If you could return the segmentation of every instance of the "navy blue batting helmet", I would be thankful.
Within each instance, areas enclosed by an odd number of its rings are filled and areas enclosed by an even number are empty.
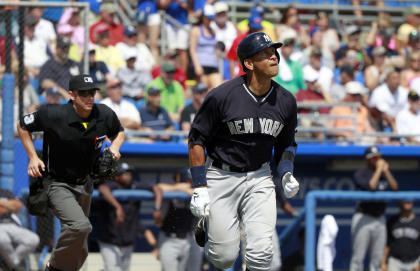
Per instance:
[[[244,60],[252,56],[265,49],[270,47],[279,48],[283,45],[281,42],[273,42],[267,34],[263,32],[255,32],[250,34],[243,39],[239,44],[237,50],[237,55],[240,62],[244,71],[247,69],[244,64]],[[276,49],[275,53],[279,62],[280,59],[279,54]]]

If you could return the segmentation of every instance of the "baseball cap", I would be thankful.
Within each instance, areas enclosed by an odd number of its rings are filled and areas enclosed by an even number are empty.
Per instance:
[[[205,5],[203,11],[203,15],[208,18],[210,19],[214,19],[216,14],[216,13],[214,9],[213,5]]]
[[[420,32],[418,30],[414,30],[409,33],[409,38],[408,36],[409,41],[414,41],[420,39]]]
[[[224,12],[228,12],[229,10],[229,6],[224,2],[216,2],[214,5],[214,9],[216,14]]]
[[[372,146],[366,149],[364,155],[365,153],[365,159],[370,159],[374,157],[378,157],[381,156],[381,152],[379,150],[377,146]]]
[[[165,72],[175,72],[176,70],[176,69],[175,65],[170,62],[163,62],[162,65],[162,70]]]
[[[310,56],[321,57],[322,57],[322,53],[321,49],[317,48],[316,48],[312,49],[312,50],[310,54]]]
[[[407,16],[413,14],[420,15],[420,7],[418,7],[414,5],[413,5],[409,7],[407,7],[404,11],[404,15]]]
[[[367,89],[359,82],[355,81],[351,81],[345,84],[345,89],[347,94],[353,94],[351,95],[358,94],[362,95],[366,93],[367,93]]]
[[[113,89],[119,87],[121,87],[122,84],[120,80],[116,79],[118,80],[113,80],[108,82],[106,86],[107,86],[108,89]]]
[[[318,72],[311,67],[312,66],[308,66],[310,65],[304,67],[303,72],[304,76],[303,76],[305,81],[310,82],[314,82],[318,80],[319,78],[319,72]]]
[[[117,11],[115,6],[114,3],[102,3],[100,7],[100,12],[116,13],[116,11]]]
[[[160,89],[154,86],[152,86],[147,89],[147,94],[149,95],[153,95],[160,94]]]
[[[56,46],[60,48],[67,47],[69,47],[71,43],[69,39],[66,37],[60,37],[57,39],[57,43]]]
[[[416,91],[412,90],[411,90],[408,95],[408,99],[413,100],[411,101],[415,101],[419,100],[419,95]]]
[[[358,26],[354,25],[350,25],[346,27],[345,31],[348,36],[350,36],[361,32],[361,30]]]
[[[310,38],[311,37],[317,32],[321,30],[319,27],[315,27],[311,29],[309,33],[310,34]]]
[[[381,46],[377,46],[379,47],[375,47],[372,51],[372,55],[375,56],[382,56],[386,54],[386,50],[385,47]]]
[[[86,74],[83,74],[79,75],[73,76],[70,78],[69,85],[69,91],[80,91],[95,90],[99,90],[99,89],[95,84],[91,76]]]
[[[127,25],[124,29],[124,35],[126,36],[130,36],[137,35],[137,32],[134,26],[130,25],[128,27]]]
[[[36,25],[37,21],[35,17],[29,14],[26,16],[25,17],[25,25],[29,26],[33,26]]]
[[[290,43],[291,40],[296,40],[297,36],[297,35],[296,31],[291,29],[286,29],[288,30],[283,31],[280,36],[280,42],[281,42],[286,45],[288,44],[286,43]]]
[[[208,88],[205,84],[201,83],[196,84],[192,89],[192,92],[195,93],[202,93],[208,90]]]
[[[115,175],[122,175],[130,171],[131,169],[131,167],[126,163],[120,163],[117,168]]]
[[[264,13],[264,7],[258,4],[254,6],[250,9],[251,16],[252,15],[257,15],[262,16]]]
[[[257,14],[251,14],[251,16],[249,18],[249,27],[253,29],[261,29],[263,28],[261,23],[263,19],[262,19],[261,15]]]
[[[131,49],[126,50],[124,53],[124,59],[127,60],[131,59],[132,58],[137,58],[137,54],[136,50],[129,48]]]

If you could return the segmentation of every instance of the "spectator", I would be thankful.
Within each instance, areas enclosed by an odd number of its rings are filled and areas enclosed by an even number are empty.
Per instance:
[[[17,216],[17,212],[21,209],[23,205],[21,201],[17,198],[14,195],[10,190],[0,189],[0,256],[11,270],[18,270],[22,260],[35,250],[39,242],[39,238],[36,234],[20,225],[20,222]]]
[[[261,20],[262,32],[266,33],[271,39],[271,40],[276,41],[278,38],[274,25],[269,21],[268,20],[264,20],[264,14],[265,12],[264,7],[257,3],[257,4],[253,6],[250,10],[250,17],[248,18],[255,17],[261,17]],[[241,21],[240,21],[237,26],[240,33],[248,33],[250,29],[249,28],[250,19],[245,19]]]
[[[384,214],[386,207],[386,202],[378,201],[360,201],[356,207],[356,213],[353,215],[351,227],[352,245],[352,256],[350,266],[350,271],[359,271],[363,270],[365,255],[369,249],[370,261],[370,270],[380,270],[382,257],[386,243],[386,226]],[[369,191],[382,191],[389,190],[398,191],[398,185],[389,168],[389,164],[382,158],[381,153],[375,145],[365,150],[365,155],[366,167],[360,169],[355,172],[354,177],[355,183],[358,190]]]
[[[120,81],[115,81],[107,83],[107,88],[106,92],[108,97],[102,100],[101,103],[106,105],[112,109],[115,113],[120,121],[122,126],[129,129],[139,129],[141,124],[140,116],[138,111],[136,107],[130,102],[122,98],[122,92],[121,85],[122,85]]]
[[[80,24],[80,9],[71,7],[65,9],[57,25],[57,32],[60,32],[61,27],[62,28],[66,28],[70,27],[71,31],[71,37],[70,39],[72,43],[77,45],[80,49],[84,50],[84,44],[85,38],[84,34],[85,30],[84,26]]]
[[[158,0],[157,2],[160,9],[166,10],[166,13],[175,19],[179,23],[183,26],[178,27],[170,23],[166,23],[167,40],[170,41],[168,44],[170,50],[177,50],[178,55],[177,60],[177,66],[181,68],[185,73],[187,70],[189,61],[188,60],[188,40],[189,36],[188,34],[190,27],[187,21],[187,16],[189,9],[187,1],[174,1]]]
[[[406,138],[408,142],[416,144],[420,144],[420,106],[419,93],[412,87],[408,95],[408,100],[409,108],[400,111],[396,117],[396,129],[398,134],[410,134],[414,136]],[[418,85],[420,78],[413,82]]]
[[[338,75],[340,70],[340,67],[344,65],[349,65],[352,69],[354,72],[355,81],[357,81],[365,85],[364,80],[362,69],[363,67],[363,54],[354,49],[352,49],[348,48],[347,50],[343,51],[344,54],[342,58],[338,61],[337,60],[337,65],[335,70],[334,73],[334,78],[335,82],[339,81]]]
[[[181,84],[185,92],[187,89],[186,82],[187,76],[185,72],[180,68],[175,65],[176,63],[177,54],[176,50],[168,50],[164,56],[162,58],[162,63],[171,62],[176,68],[174,75],[174,80]],[[156,77],[160,76],[162,66],[160,65],[154,67],[151,72],[153,78],[155,79]]]
[[[375,47],[372,52],[373,62],[372,64],[365,69],[364,73],[364,77],[366,85],[370,92],[371,91],[372,91],[377,87],[384,82],[385,78],[385,73],[386,69],[390,66],[385,65],[386,49],[382,46],[378,46],[380,47]]]
[[[348,129],[352,131],[330,132],[330,135],[334,135],[336,139],[350,140],[355,138],[354,129],[356,128],[356,134],[365,133],[370,133],[375,131],[370,125],[368,116],[369,116],[367,107],[363,105],[362,100],[363,95],[367,94],[367,89],[362,85],[358,82],[352,81],[345,84],[346,94],[345,98],[341,101],[344,103],[360,103],[357,109],[356,122],[350,117],[354,116],[353,108],[349,106],[335,106],[331,109],[330,114],[334,116],[343,116],[344,118],[340,119],[340,118],[329,120],[329,127],[336,128]]]
[[[214,7],[216,15],[213,21],[210,22],[210,26],[213,30],[215,34],[217,42],[223,42],[225,48],[225,52],[228,52],[230,49],[236,36],[238,35],[238,31],[236,26],[229,20],[227,12],[229,11],[229,7],[226,2],[219,2],[214,3]]]
[[[40,87],[40,93],[42,93],[44,89],[49,88],[56,87],[59,91],[61,95],[65,100],[69,99],[69,95],[67,91],[69,81],[71,76],[79,75],[82,71],[81,65],[68,58],[69,48],[71,43],[68,38],[65,37],[57,39],[56,52],[53,58],[49,59],[41,68],[39,77]]]
[[[160,26],[161,22],[160,15],[157,8],[157,1],[151,0],[139,0],[137,8],[136,20],[138,24],[138,33],[139,35],[138,40],[141,44],[145,45],[147,41],[154,59],[154,61],[159,62],[160,58],[158,43],[160,32]]]
[[[148,96],[147,103],[145,107],[140,108],[140,113],[142,124],[145,130],[150,131],[157,130],[155,131],[160,131],[164,130],[169,131],[175,130],[174,129],[173,125],[168,113],[164,108],[160,106],[161,102],[161,91],[157,88],[151,85],[147,91]],[[152,141],[168,141],[171,139],[169,135],[165,135],[157,136],[152,135],[148,138]]]
[[[123,42],[119,42],[115,47],[117,48],[120,53],[120,55],[124,56],[125,52],[130,49],[135,51],[136,55],[136,59],[135,66],[137,70],[144,70],[150,72],[156,63],[155,59],[151,52],[145,43],[141,43],[137,41],[137,33],[135,27],[131,26],[127,26],[124,30],[124,38]]]
[[[116,7],[114,3],[103,1],[100,6],[100,20],[93,24],[90,28],[89,34],[91,42],[95,43],[99,42],[97,40],[98,33],[103,31],[104,28],[108,29],[109,33],[109,45],[115,46],[119,42],[123,41],[123,35],[124,27],[119,23],[115,22]]]
[[[69,59],[70,59],[76,62],[81,62],[82,58],[82,56],[83,48],[81,48],[76,44],[71,42],[70,46],[69,51]],[[69,39],[71,41],[71,38],[73,34],[73,29],[71,26],[67,25],[64,25],[59,28],[58,29],[57,34],[58,32],[58,37],[65,37]]]
[[[406,57],[406,58],[413,52],[420,50],[420,31],[418,30],[412,30],[414,31],[410,32],[408,40],[408,45],[400,50],[401,52],[402,50],[402,55],[405,55]]]
[[[48,46],[48,47],[53,55],[55,52],[56,39],[57,39],[56,33],[53,24],[49,21],[42,18],[42,16],[45,10],[45,8],[39,7],[30,7],[29,10],[28,15],[30,15],[34,17],[36,21],[34,36],[44,41]]]
[[[316,15],[316,25],[321,33],[322,47],[323,48],[327,49],[331,52],[334,52],[339,49],[340,45],[340,41],[338,36],[337,31],[329,26],[329,20],[327,14],[324,12],[318,12]]]
[[[113,196],[112,191],[116,189],[125,190],[145,190],[152,191],[154,195],[154,208],[153,215],[156,225],[160,226],[162,222],[161,212],[162,200],[162,190],[155,185],[142,183],[133,179],[130,167],[127,163],[121,163],[118,168],[117,172],[112,181],[105,182],[97,187],[102,198],[97,223],[101,225],[98,230],[98,241],[101,254],[103,259],[105,271],[114,271],[118,270],[125,271],[129,271],[130,267],[131,255],[134,248],[136,238],[140,232],[143,234],[147,231],[141,224],[139,220],[141,205],[141,200],[118,200]],[[154,237],[150,240],[146,239],[153,248],[157,255],[157,242]]]
[[[51,88],[47,88],[45,91],[45,104],[60,104],[61,102],[61,96],[57,88],[55,87]]]
[[[363,57],[362,51],[362,47],[360,43],[360,36],[361,30],[358,26],[354,25],[350,25],[346,27],[344,32],[346,41],[336,52],[336,63],[338,67],[339,67],[344,64],[342,59],[346,56],[346,53],[350,50],[354,50],[356,53],[356,59],[360,62],[362,61]]]
[[[384,118],[385,116],[393,121],[397,114],[408,106],[407,99],[408,94],[408,90],[404,88],[400,85],[400,80],[401,76],[399,71],[391,68],[386,71],[385,82],[373,90],[372,94],[369,100],[369,107],[375,107],[384,114]]]
[[[97,45],[95,55],[95,61],[103,61],[107,66],[111,74],[115,76],[119,68],[125,66],[125,62],[122,56],[115,46],[110,44],[110,32],[108,28],[102,25],[96,28],[97,34],[96,41],[97,39]]]
[[[420,8],[414,5],[411,6],[406,8],[404,12],[405,18],[405,23],[404,23],[398,28],[397,35],[397,48],[401,49],[407,46],[409,39],[409,35],[412,31],[417,30],[420,26]]]
[[[415,52],[411,52],[408,56],[409,60],[408,67],[401,72],[401,86],[408,89],[411,80],[412,80],[417,77],[420,77],[420,51],[413,51]]]
[[[284,44],[280,49],[280,54],[279,71],[278,75],[274,78],[280,85],[293,94],[296,95],[299,89],[305,89],[305,83],[303,77],[303,72],[302,67],[300,63],[291,59],[291,56],[293,52],[296,39],[295,33],[291,31],[287,31],[282,33],[280,41]]]
[[[200,82],[206,85],[211,89],[215,88],[222,83],[222,78],[219,72],[219,62],[216,51],[217,51],[215,33],[210,26],[210,22],[215,18],[215,12],[213,6],[205,4],[203,14],[201,17],[201,24],[193,27],[190,33],[190,44],[189,50],[195,74],[199,82]]]
[[[382,265],[382,270],[397,271],[416,271],[420,270],[420,218],[413,212],[413,202],[411,201],[404,200],[399,202],[400,213],[390,218],[387,223],[387,245],[383,256]]]
[[[303,74],[309,73],[314,71],[318,73],[319,75],[318,81],[319,83],[326,92],[329,93],[333,82],[333,74],[332,70],[322,65],[322,51],[319,49],[313,49],[311,53],[310,54],[310,61],[308,65],[304,66],[303,70]]]
[[[180,127],[182,131],[190,131],[191,125],[192,122],[195,116],[195,115],[203,102],[208,92],[208,88],[205,84],[200,83],[198,84],[192,88],[192,103],[184,108],[182,112],[181,111]]]
[[[349,82],[354,81],[355,77],[353,68],[349,65],[343,65],[339,70],[340,75],[339,76],[339,82],[335,82],[332,87],[330,93],[332,98],[334,102],[338,102],[342,100],[346,95],[347,92],[345,88],[345,84]]]
[[[303,66],[307,65],[309,62],[310,55],[313,50],[320,50],[322,54],[321,59],[321,61],[322,65],[332,70],[334,70],[335,66],[335,60],[334,56],[331,51],[331,50],[323,46],[324,39],[321,31],[319,27],[314,27],[310,32],[311,44],[302,51],[303,54],[301,62]]]
[[[23,75],[23,94],[22,92],[23,98],[23,114],[25,115],[31,113],[35,111],[39,105],[39,101],[37,93],[30,82],[29,77],[29,73],[28,69],[24,66]],[[15,76],[15,100],[16,112],[15,110],[16,122],[20,116],[19,116],[18,112],[19,98],[20,92],[19,90],[18,63],[14,63],[12,66],[12,72]]]
[[[360,21],[358,22],[363,22],[363,14],[362,10],[358,8],[361,4],[361,1],[359,0],[351,0],[352,5],[356,7],[357,8],[353,10],[353,14],[358,18],[356,19]],[[385,4],[383,0],[377,0],[375,6],[376,4],[376,7],[380,8],[385,6]],[[367,2],[370,4],[368,0]],[[381,14],[380,11],[379,14]]]
[[[320,78],[319,73],[315,70],[308,70],[304,74],[304,78],[306,86],[306,89],[301,89],[297,94],[295,99],[299,102],[324,102],[331,103],[332,101],[330,96],[319,82]],[[326,114],[329,112],[329,108],[320,108],[319,113]],[[309,113],[309,111],[307,110],[302,109],[298,111],[301,113]]]
[[[262,31],[263,27],[261,23],[262,19],[261,15],[255,14],[257,15],[251,15],[249,19],[249,31],[246,33],[240,33],[235,39],[231,47],[226,56],[226,57],[229,61],[229,68],[230,78],[235,78],[233,77],[238,76],[245,75],[245,73],[242,68],[242,66],[238,59],[237,54],[237,48],[240,42],[248,35],[255,32]]]
[[[388,49],[393,50],[397,50],[396,38],[393,34],[395,31],[392,26],[391,22],[390,15],[386,13],[381,13],[376,21],[372,21],[370,29],[366,37],[365,41],[367,46],[372,47],[380,47],[380,46],[384,47],[388,45]],[[386,43],[386,39],[390,39],[390,41]]]
[[[24,39],[24,64],[28,69],[29,75],[32,79],[38,77],[40,70],[42,66],[49,58],[47,51],[48,44],[44,40],[40,38],[35,36],[35,26],[37,22],[35,18],[31,15],[27,15],[25,18],[25,23],[24,30],[25,34]]]
[[[299,20],[298,16],[298,12],[297,8],[292,5],[285,8],[282,12],[280,23],[276,26],[276,33],[278,40],[285,40],[285,37],[281,37],[286,33],[292,33],[295,38],[296,45],[300,48],[304,48],[310,45],[310,38],[307,32],[303,27]],[[291,34],[286,34],[289,35]]]
[[[109,71],[109,70],[106,64],[102,61],[96,61],[96,46],[90,43],[89,46],[89,74],[92,78],[95,84],[100,88],[102,93],[107,83],[112,81],[115,80],[114,78]]]
[[[147,84],[152,81],[151,74],[146,70],[142,70],[135,67],[135,65],[138,55],[135,49],[130,48],[125,51],[124,56],[126,62],[126,66],[119,69],[117,73],[117,77],[122,83],[122,90],[123,96],[132,99],[136,101],[144,98],[144,91]]]
[[[179,122],[180,118],[180,113],[184,107],[185,103],[183,90],[181,85],[176,81],[174,79],[174,74],[176,70],[175,66],[170,62],[162,62],[161,75],[156,78],[146,86],[146,90],[152,86],[160,90],[161,100],[161,105],[169,114],[173,122]],[[146,97],[147,101],[147,95]]]

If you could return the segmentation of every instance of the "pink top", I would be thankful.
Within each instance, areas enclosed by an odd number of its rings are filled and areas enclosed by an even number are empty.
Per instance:
[[[71,42],[78,45],[80,47],[79,48],[83,49],[84,43],[84,27],[80,25],[74,26],[70,25],[68,22],[70,19],[72,15],[73,9],[71,8],[66,8],[61,17],[57,25],[57,33],[60,34],[60,31],[64,30],[71,29],[73,33],[71,38]]]
[[[392,50],[396,50],[396,41],[394,37],[391,37],[388,47],[388,48]],[[381,36],[376,36],[376,38],[375,47],[382,46],[383,46],[382,44],[383,42]]]

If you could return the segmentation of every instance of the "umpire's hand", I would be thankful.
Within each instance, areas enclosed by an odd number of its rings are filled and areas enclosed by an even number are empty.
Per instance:
[[[288,198],[294,197],[298,192],[299,190],[299,184],[292,174],[293,173],[288,172],[286,173],[285,173],[282,179],[282,184],[284,191],[285,196]]]
[[[210,203],[208,191],[207,187],[198,187],[194,189],[191,199],[190,205],[190,209],[193,215],[199,217],[208,217],[209,213],[209,203]]]
[[[45,171],[45,165],[43,161],[37,156],[35,156],[35,157],[29,160],[28,169],[27,171],[29,176],[33,177],[34,178],[38,177],[42,177],[42,171]]]

